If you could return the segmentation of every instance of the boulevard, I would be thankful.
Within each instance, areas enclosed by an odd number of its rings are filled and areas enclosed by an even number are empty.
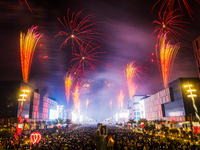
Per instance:
[[[26,134],[22,133],[22,135],[18,137],[18,140],[15,140],[15,137],[10,138],[5,141],[1,138],[1,149],[3,150],[3,147],[6,146],[8,150],[18,149],[20,150],[24,149],[43,150],[76,150],[74,149],[81,150],[187,150],[185,149],[191,150],[195,150],[200,149],[195,143],[188,140],[184,140],[184,138],[171,138],[175,136],[168,136],[168,138],[158,134],[161,130],[155,130],[154,134],[150,133],[143,129],[139,131],[139,128],[135,128],[131,129],[130,127],[125,127],[113,125],[108,125],[107,128],[108,131],[106,135],[101,135],[98,128],[96,124],[91,125],[86,125],[78,127],[70,128],[62,127],[57,130],[52,129],[43,130],[45,129],[34,130],[30,132],[39,132],[42,136],[39,142],[31,145],[29,137],[31,135],[26,133]]]

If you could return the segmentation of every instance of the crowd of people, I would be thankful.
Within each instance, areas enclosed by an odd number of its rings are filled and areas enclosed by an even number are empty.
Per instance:
[[[108,131],[107,136],[100,138],[99,132],[97,126],[83,126],[69,129],[67,128],[62,128],[57,132],[53,131],[52,129],[44,130],[39,131],[42,135],[40,142],[36,144],[31,144],[29,140],[29,134],[22,134],[18,140],[16,141],[14,137],[9,139],[6,144],[8,150],[20,149],[20,150],[24,149],[43,150],[101,150],[101,146],[105,150],[193,150],[200,149],[194,144],[189,142],[183,143],[175,140],[171,141],[168,141],[164,138],[158,138],[152,137],[147,134],[134,131],[130,129],[125,129],[121,127],[112,126],[108,126]],[[1,142],[1,147],[5,144],[3,140]]]

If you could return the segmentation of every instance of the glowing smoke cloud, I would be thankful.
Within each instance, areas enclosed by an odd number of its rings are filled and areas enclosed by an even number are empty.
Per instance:
[[[20,48],[21,58],[21,62],[22,72],[23,80],[26,84],[28,82],[29,74],[30,74],[30,70],[32,62],[33,55],[37,44],[39,39],[41,38],[42,34],[38,33],[37,33],[36,29],[37,31],[38,26],[32,26],[30,29],[29,28],[26,36],[24,33],[20,32]]]
[[[123,103],[125,95],[124,95],[122,90],[120,90],[120,93],[118,97],[118,108],[121,109],[119,108],[123,109]]]
[[[86,110],[87,110],[89,102],[88,98],[86,101]]]
[[[75,109],[78,109],[78,112],[80,112],[80,98],[79,100],[80,93],[79,84],[77,81],[75,88],[75,90],[73,94],[73,100]]]
[[[112,109],[112,101],[110,101],[110,109]]]
[[[159,41],[159,45],[158,49],[156,49],[157,58],[160,70],[161,70],[163,79],[164,87],[167,88],[168,81],[170,77],[174,61],[177,53],[180,47],[177,43],[176,45],[171,45],[170,42],[167,42],[167,33],[163,34],[162,34]],[[159,63],[160,61],[160,65]]]
[[[64,78],[65,86],[65,90],[67,101],[67,105],[69,102],[69,100],[71,92],[72,85],[74,81],[74,78],[72,74],[68,72]]]

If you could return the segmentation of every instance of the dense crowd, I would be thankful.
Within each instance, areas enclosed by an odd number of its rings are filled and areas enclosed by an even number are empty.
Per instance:
[[[15,141],[13,137],[9,139],[6,144],[8,150],[18,149],[22,150],[23,149],[46,150],[98,150],[102,146],[104,150],[162,150],[193,150],[200,149],[194,144],[189,142],[183,143],[176,141],[167,141],[164,137],[163,139],[152,137],[147,134],[143,133],[135,132],[129,129],[126,129],[119,127],[112,126],[108,127],[108,135],[99,141],[97,137],[100,137],[97,126],[81,126],[83,127],[71,128],[70,130],[65,128],[59,130],[59,132],[55,132],[52,130],[42,130],[38,131],[42,134],[42,138],[40,142],[34,145],[31,145],[29,140],[29,135],[22,135],[19,140]],[[110,138],[114,139],[111,142]],[[6,143],[2,143],[2,145]]]

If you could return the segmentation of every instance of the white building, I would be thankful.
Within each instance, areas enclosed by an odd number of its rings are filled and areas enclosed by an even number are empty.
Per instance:
[[[130,119],[135,119],[133,120],[137,121],[141,118],[145,118],[145,112],[144,99],[148,97],[147,95],[134,95],[130,101],[128,102],[129,116]]]

